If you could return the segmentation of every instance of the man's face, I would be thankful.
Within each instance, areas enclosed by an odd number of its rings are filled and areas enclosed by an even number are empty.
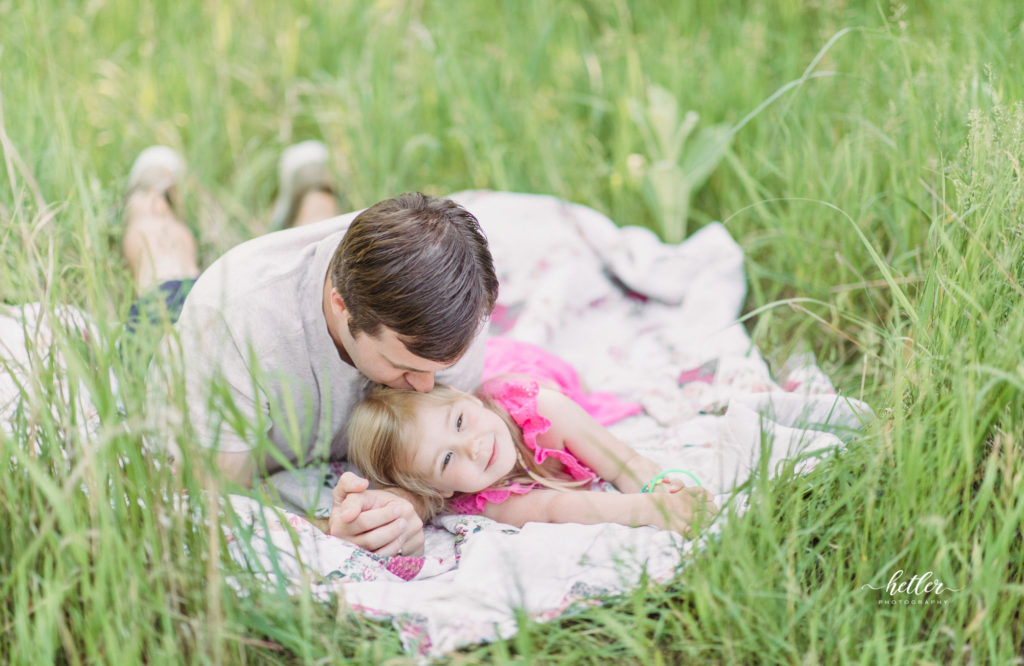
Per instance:
[[[336,341],[342,345],[352,364],[370,380],[397,389],[412,389],[423,393],[434,388],[434,374],[449,367],[455,362],[445,363],[420,358],[409,351],[393,330],[383,327],[379,335],[374,336],[361,332],[353,336],[348,326],[348,313],[341,299],[333,291],[331,301],[331,315],[333,319],[329,328]]]
[[[420,392],[427,392],[433,388],[435,373],[450,367],[453,363],[443,363],[423,359],[412,354],[400,340],[395,332],[387,328],[383,328],[381,334],[375,337],[361,332],[354,337],[349,334],[350,344],[346,344],[346,348],[356,368],[370,380],[397,389],[413,389]]]

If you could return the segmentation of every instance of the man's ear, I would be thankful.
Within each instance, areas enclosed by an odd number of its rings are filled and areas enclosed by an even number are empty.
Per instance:
[[[347,307],[342,297],[337,290],[338,289],[332,287],[331,290],[330,295],[332,307],[340,314],[345,314]]]

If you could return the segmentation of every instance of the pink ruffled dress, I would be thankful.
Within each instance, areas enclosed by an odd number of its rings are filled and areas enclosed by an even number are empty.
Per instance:
[[[537,442],[538,436],[548,431],[551,425],[550,421],[538,412],[539,379],[554,383],[562,393],[573,400],[604,426],[641,411],[640,404],[626,403],[610,393],[588,393],[583,389],[577,373],[569,364],[537,346],[501,337],[488,339],[483,374],[485,380],[479,392],[487,396],[509,413],[515,423],[522,429],[524,442],[534,453],[534,459],[539,464],[550,458],[558,459],[567,474],[577,481],[593,481],[598,476],[567,450],[543,448]],[[525,484],[513,483],[506,487],[489,489],[475,493],[456,496],[448,505],[453,512],[463,514],[478,514],[483,512],[488,503],[502,503],[514,494],[525,494],[540,485],[536,483]],[[534,379],[504,376],[509,374],[526,375]]]

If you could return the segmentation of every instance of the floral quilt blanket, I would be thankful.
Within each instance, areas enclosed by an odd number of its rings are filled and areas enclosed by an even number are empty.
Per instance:
[[[594,210],[545,196],[471,190],[452,196],[477,216],[488,236],[499,274],[500,292],[491,332],[540,345],[573,363],[586,385],[643,405],[644,411],[610,427],[621,439],[667,468],[681,468],[696,476],[726,508],[702,538],[711,538],[724,520],[741,515],[745,500],[741,485],[758,469],[773,475],[790,464],[799,474],[842,445],[842,431],[859,427],[873,415],[866,404],[836,394],[832,384],[809,356],[794,358],[773,375],[737,319],[746,293],[742,251],[722,224],[709,224],[679,245],[664,245],[647,229],[617,226]],[[330,599],[340,594],[352,610],[394,623],[407,650],[428,659],[465,645],[514,635],[519,615],[548,620],[634,588],[642,582],[670,580],[699,550],[699,544],[651,527],[528,524],[520,530],[479,516],[441,516],[427,526],[425,557],[379,557],[324,534],[299,515],[310,512],[325,516],[330,507],[330,491],[342,469],[336,465],[278,474],[270,482],[282,498],[282,507],[266,507],[246,497],[231,497],[231,506],[241,522],[228,535],[232,557],[261,577]]]

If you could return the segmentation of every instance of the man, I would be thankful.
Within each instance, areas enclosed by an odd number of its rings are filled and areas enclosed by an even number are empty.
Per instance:
[[[187,293],[177,323],[189,416],[202,445],[216,449],[217,468],[230,480],[249,485],[257,472],[272,472],[290,464],[345,457],[345,422],[369,380],[397,388],[430,391],[436,379],[469,391],[479,382],[483,358],[483,330],[497,296],[497,282],[486,240],[474,216],[453,202],[411,193],[381,202],[361,212],[306,224],[323,211],[307,214],[325,196],[333,200],[326,180],[309,177],[316,164],[282,160],[282,178],[290,206],[279,207],[296,228],[257,238],[230,250],[198,277],[194,239],[174,212],[174,187],[185,170],[179,156],[168,149],[152,148],[135,162],[126,210],[125,256],[141,292],[159,289],[171,308]],[[367,489],[367,481],[346,473],[335,490],[328,531],[379,554],[419,554],[423,544],[422,522],[412,498],[395,489]]]

